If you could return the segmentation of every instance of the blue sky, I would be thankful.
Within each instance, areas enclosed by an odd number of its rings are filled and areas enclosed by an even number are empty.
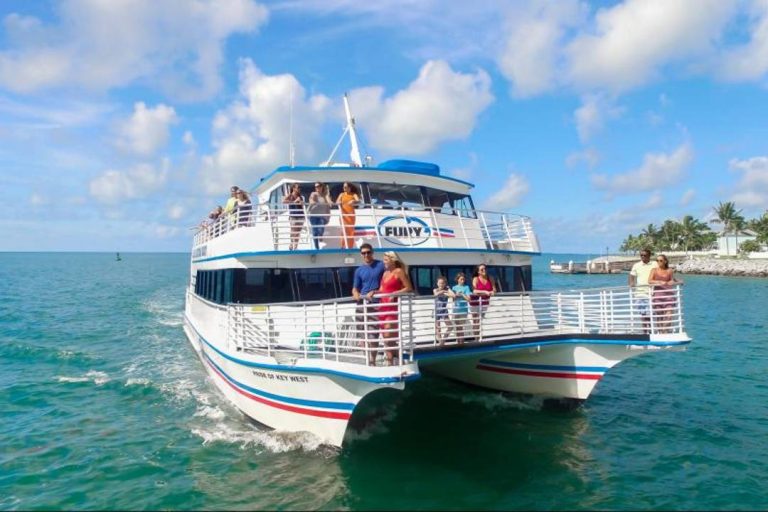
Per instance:
[[[435,162],[448,174],[474,183],[477,206],[531,215],[544,252],[614,252],[628,233],[689,214],[706,221],[719,201],[733,201],[748,219],[761,215],[768,206],[768,0],[476,1],[383,0],[371,3],[346,0],[269,1],[237,0],[68,0],[35,2],[7,0],[0,3],[0,202],[0,250],[188,251],[192,230],[213,206],[224,201],[231,183],[250,188],[264,175],[289,160],[289,106],[292,100],[297,163],[312,165],[326,159],[342,130],[342,95],[348,91],[364,149],[377,162],[399,157]]]

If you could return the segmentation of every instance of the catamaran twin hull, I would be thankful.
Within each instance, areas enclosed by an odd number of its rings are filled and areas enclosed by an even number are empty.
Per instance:
[[[420,377],[422,371],[493,390],[535,395],[547,398],[586,400],[606,371],[623,360],[650,350],[682,350],[691,340],[681,331],[651,335],[642,333],[645,318],[640,315],[634,317],[631,305],[624,315],[620,306],[610,310],[612,318],[597,314],[592,300],[597,293],[617,306],[632,292],[629,288],[596,291],[579,291],[584,332],[578,332],[579,321],[570,321],[569,293],[533,292],[524,296],[504,294],[494,297],[480,325],[480,337],[459,345],[455,332],[444,333],[442,347],[436,340],[432,312],[433,301],[426,297],[401,297],[398,306],[402,337],[393,349],[374,339],[382,339],[373,311],[370,323],[348,314],[358,307],[348,301],[305,304],[300,308],[285,306],[213,306],[194,296],[189,297],[184,329],[205,368],[221,392],[247,416],[277,430],[311,432],[328,444],[341,446],[351,417],[360,401],[375,390],[386,388],[402,390],[407,383]],[[376,352],[381,362],[385,349],[396,350],[401,364],[394,366],[368,366],[368,353]],[[306,334],[298,343],[277,343],[273,340],[295,338],[298,331]],[[286,310],[299,309],[304,320],[286,315]],[[271,326],[272,338],[264,337]],[[601,327],[615,333],[600,333]],[[231,333],[222,339],[221,332]],[[335,320],[337,329],[329,327]]]

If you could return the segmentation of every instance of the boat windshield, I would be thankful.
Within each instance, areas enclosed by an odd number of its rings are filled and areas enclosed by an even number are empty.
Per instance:
[[[378,208],[407,209],[431,209],[438,213],[449,215],[460,215],[465,218],[475,218],[476,214],[471,196],[418,185],[405,185],[390,183],[355,182],[354,185],[364,203],[373,205]],[[270,198],[270,204],[277,208],[282,204],[282,199],[288,192],[288,184],[272,191]],[[343,189],[343,182],[327,182],[330,197],[334,203]],[[307,201],[314,190],[314,182],[299,184],[301,196]]]

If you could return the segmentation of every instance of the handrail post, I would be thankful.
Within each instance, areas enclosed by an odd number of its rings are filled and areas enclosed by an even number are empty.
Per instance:
[[[405,207],[402,204],[400,207],[404,223],[406,227],[406,232],[408,236],[409,245],[413,247],[413,242],[411,233],[409,229],[407,228],[408,224],[408,216],[407,216]]]
[[[488,245],[485,246],[488,247],[493,248],[493,245],[484,212],[479,211],[480,217],[482,221],[484,240]]]
[[[371,213],[373,220],[373,226],[377,243],[377,249],[383,248],[379,231],[378,219],[376,206],[371,202],[370,208],[372,213]]]
[[[465,242],[466,248],[471,248],[467,234],[465,224],[464,226],[462,211],[463,210],[459,209],[455,211],[457,211],[459,222],[464,240]]]
[[[271,307],[267,306],[264,317],[266,322],[267,332],[267,356],[272,356],[272,349],[273,337],[271,317]]]
[[[656,334],[656,324],[655,313],[653,305],[653,297],[654,287],[651,285],[647,286],[648,299],[648,306],[649,322],[650,334]]]
[[[579,331],[582,333],[586,332],[585,319],[585,311],[584,296],[584,292],[579,292],[578,315],[578,323]]]
[[[439,225],[436,213],[434,208],[430,207],[428,209],[430,213],[433,228],[438,232],[437,240],[437,244],[440,249],[444,247],[443,239],[441,234]]]

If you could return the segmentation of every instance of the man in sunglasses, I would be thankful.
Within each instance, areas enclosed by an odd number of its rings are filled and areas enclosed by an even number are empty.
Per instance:
[[[648,333],[650,329],[650,296],[649,277],[652,269],[658,267],[657,263],[650,261],[651,252],[649,248],[645,248],[640,251],[641,261],[634,264],[628,277],[628,285],[633,288],[634,308],[640,314],[644,329]]]
[[[354,272],[352,294],[357,302],[356,315],[356,321],[358,325],[358,332],[362,340],[378,340],[377,316],[375,306],[369,306],[373,299],[375,292],[379,289],[382,277],[385,271],[385,267],[382,261],[374,259],[374,253],[371,244],[363,243],[360,247],[360,252],[364,263]],[[369,350],[368,359],[370,365],[375,365],[376,352]],[[367,346],[372,349],[375,344],[368,342]]]

